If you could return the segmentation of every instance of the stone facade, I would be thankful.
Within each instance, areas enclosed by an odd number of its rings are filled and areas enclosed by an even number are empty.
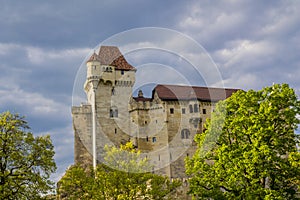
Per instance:
[[[196,149],[196,145],[193,141],[195,134],[201,134],[203,130],[203,124],[210,115],[218,101],[228,97],[237,89],[231,89],[167,85],[158,85],[153,89],[151,98],[145,98],[141,90],[136,98],[132,96],[132,88],[135,82],[135,75],[136,69],[127,62],[117,47],[105,46],[101,46],[98,54],[94,53],[87,62],[87,78],[84,87],[87,97],[87,103],[72,108],[73,124],[75,135],[74,149],[75,153],[75,163],[79,163],[87,165],[92,163],[93,153],[92,146],[93,116],[95,117],[96,147],[97,162],[103,162],[103,148],[105,144],[118,146],[131,140],[137,148],[142,151],[142,156],[147,157],[150,161],[153,167],[152,171],[161,174],[169,176],[171,178],[185,178],[184,157],[193,155]]]

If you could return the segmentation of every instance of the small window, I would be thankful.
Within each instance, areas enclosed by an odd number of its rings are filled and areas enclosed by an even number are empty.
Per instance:
[[[194,112],[197,113],[198,111],[198,104],[194,104]]]
[[[174,114],[174,108],[170,108],[170,114]]]
[[[146,136],[146,140],[148,143],[149,139],[148,136]]]
[[[156,137],[153,137],[152,140],[153,144],[154,143],[157,141]]]
[[[189,109],[190,113],[193,113],[193,106],[191,105],[189,105]]]
[[[206,114],[206,109],[204,109],[202,110],[203,114]]]
[[[186,110],[185,112],[185,108],[182,108],[182,114],[185,114]]]
[[[121,75],[124,75],[124,70],[121,70]]]
[[[147,121],[145,121],[144,124],[147,124]]]
[[[115,127],[115,134],[117,134],[117,129]]]
[[[117,118],[118,116],[118,109],[115,107],[114,107],[110,109],[110,118]]]

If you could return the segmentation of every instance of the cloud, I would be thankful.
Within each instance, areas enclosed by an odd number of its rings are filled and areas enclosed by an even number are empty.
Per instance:
[[[31,63],[35,65],[44,66],[46,64],[63,60],[65,62],[69,62],[75,59],[82,58],[90,52],[90,48],[81,48],[69,49],[49,50],[30,46],[25,48],[27,53],[28,58]],[[53,66],[56,67],[58,66]]]
[[[300,29],[299,27],[300,15],[297,11],[300,7],[299,2],[274,1],[272,5],[262,2],[240,1],[196,2],[191,3],[182,18],[178,23],[177,27],[184,32],[193,36],[206,48],[219,68],[225,83],[226,87],[235,87],[249,89],[259,89],[274,82],[282,83],[284,82],[289,83],[292,87],[299,88],[300,82],[295,77],[299,76],[299,61],[295,53],[300,51],[299,46],[300,41],[299,37]]]

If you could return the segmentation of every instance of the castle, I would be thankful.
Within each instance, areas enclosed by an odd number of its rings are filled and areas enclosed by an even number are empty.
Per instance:
[[[72,112],[74,132],[75,139],[74,144],[74,155],[75,163],[86,164],[95,164],[103,161],[102,155],[105,144],[118,146],[131,140],[137,148],[142,151],[142,156],[147,157],[153,166],[153,172],[168,176],[171,178],[185,178],[184,157],[193,155],[197,147],[193,139],[196,134],[201,134],[204,128],[203,124],[211,115],[216,103],[227,98],[238,89],[213,88],[193,86],[165,85],[158,85],[153,89],[151,98],[144,97],[143,92],[140,90],[137,97],[132,97],[132,89],[135,82],[135,75],[136,69],[128,63],[117,47],[113,46],[101,46],[98,54],[94,52],[86,62],[87,72],[87,77],[84,86],[87,97],[87,103],[72,107]]]

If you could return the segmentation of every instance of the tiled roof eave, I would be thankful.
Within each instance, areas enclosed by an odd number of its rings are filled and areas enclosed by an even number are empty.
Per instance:
[[[176,98],[160,97],[161,100],[168,101],[189,101],[196,100],[204,102],[217,102],[222,100],[226,100],[222,98],[214,99],[198,98]]]

